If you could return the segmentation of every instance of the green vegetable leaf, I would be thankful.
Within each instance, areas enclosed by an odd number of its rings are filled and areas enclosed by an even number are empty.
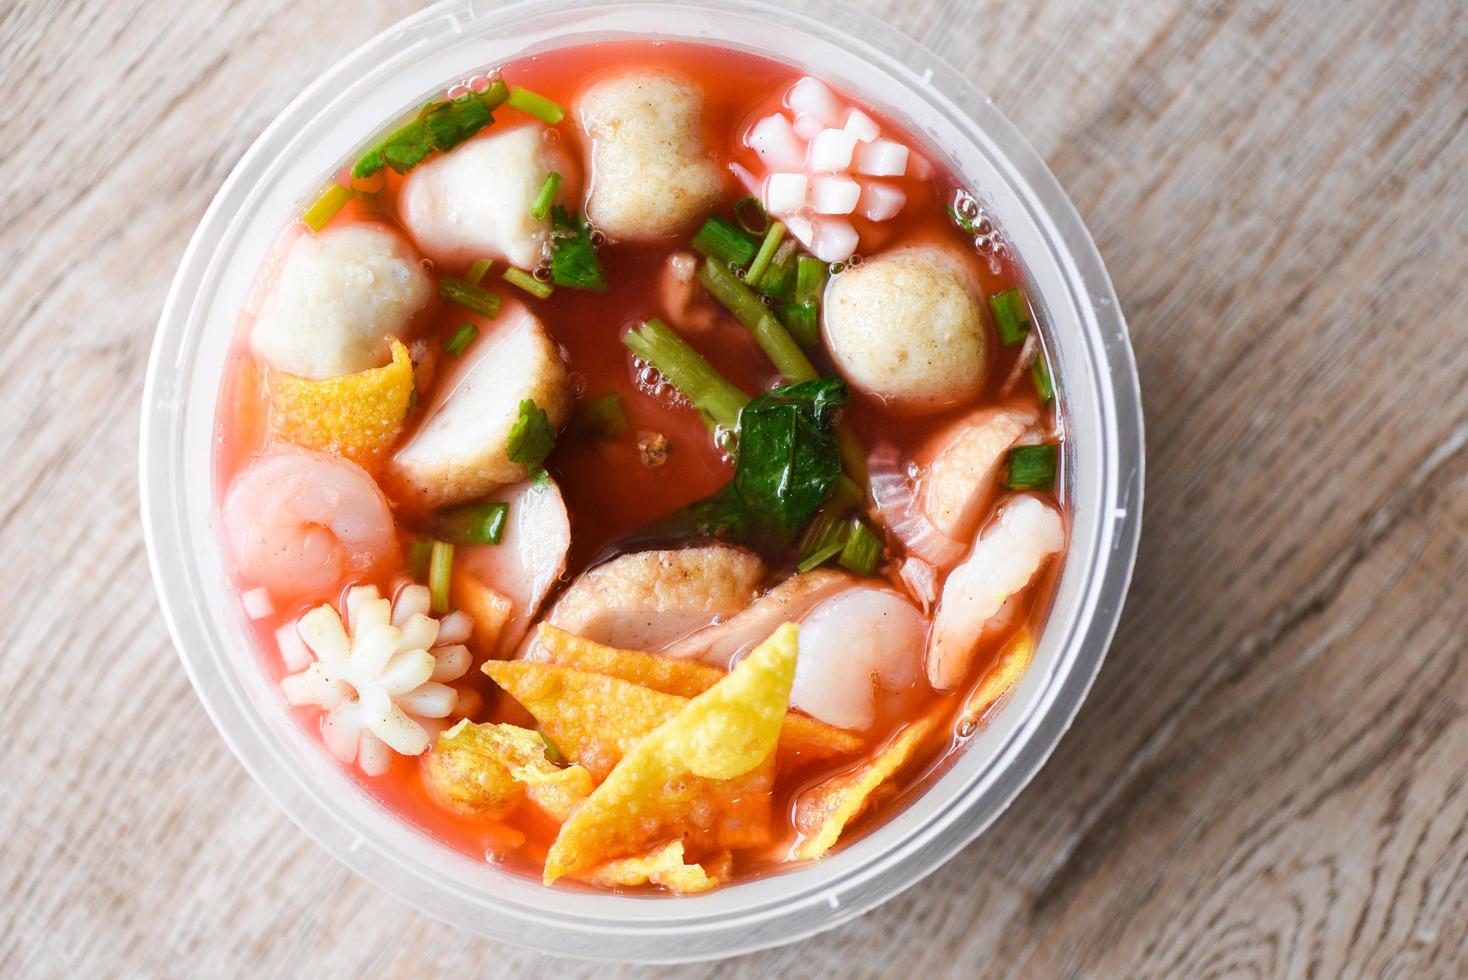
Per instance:
[[[552,250],[551,263],[552,279],[556,284],[584,290],[600,291],[606,289],[606,281],[591,239],[589,226],[578,213],[568,211],[560,204],[552,207]]]
[[[519,415],[510,432],[508,443],[508,456],[511,461],[524,465],[533,476],[554,447],[555,432],[549,421],[547,413],[532,400],[526,399],[520,402]]]

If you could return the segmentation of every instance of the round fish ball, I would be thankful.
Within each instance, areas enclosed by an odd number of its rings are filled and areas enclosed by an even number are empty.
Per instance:
[[[701,131],[705,97],[695,84],[669,72],[638,70],[605,79],[588,88],[576,102],[575,114],[591,146],[590,190],[586,206],[589,219],[614,240],[641,241],[665,238],[686,230],[716,203],[724,187],[725,176],[703,143]]]
[[[286,252],[274,289],[268,295],[250,336],[253,353],[277,371],[314,379],[335,377],[381,366],[390,360],[389,337],[403,335],[408,319],[429,300],[433,288],[417,254],[401,237],[380,225],[350,223],[297,239]]]
[[[501,130],[491,129],[489,135],[469,141],[416,167],[404,182],[400,203],[402,220],[422,252],[437,262],[461,264],[488,257],[528,269],[538,265],[551,230],[550,216],[535,218],[530,211],[548,175],[553,171],[571,178],[568,156],[546,137],[546,129],[536,124]],[[566,196],[569,181],[557,193]]]
[[[855,386],[897,407],[913,411],[934,410],[977,397],[988,369],[990,354],[986,321],[971,278],[960,259],[939,249],[927,247],[897,250],[848,269],[833,279],[827,294],[823,319],[824,340],[841,373]]]

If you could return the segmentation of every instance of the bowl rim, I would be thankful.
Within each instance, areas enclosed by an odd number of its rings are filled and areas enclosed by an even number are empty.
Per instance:
[[[526,0],[498,6],[478,0],[443,0],[394,24],[340,60],[290,102],[252,144],[222,185],[191,238],[161,313],[144,385],[139,456],[141,513],[149,562],[163,614],[185,670],[214,724],[246,769],[288,815],[341,862],[429,914],[503,941],[590,959],[678,962],[738,954],[800,939],[850,920],[889,899],[935,870],[989,826],[1037,772],[1074,718],[1106,654],[1131,577],[1141,525],[1144,455],[1139,383],[1126,327],[1100,255],[1074,207],[1040,157],[992,103],[950,65],[878,20],[831,0],[812,0],[795,12],[761,0],[646,0],[607,4],[589,0]],[[461,30],[467,24],[611,7],[735,10],[841,37],[859,50],[859,56],[910,60],[913,77],[961,123],[993,144],[1023,186],[1016,188],[1029,217],[1054,247],[1074,298],[1087,298],[1074,310],[1088,337],[1105,420],[1101,434],[1114,442],[1096,449],[1108,462],[1102,502],[1111,508],[1091,554],[1066,557],[1105,571],[1087,582],[1085,602],[1061,657],[986,772],[1014,776],[1002,787],[980,773],[927,819],[918,832],[866,860],[837,883],[817,883],[743,911],[739,922],[714,913],[649,924],[619,916],[577,918],[500,905],[504,923],[445,913],[432,882],[412,879],[400,857],[341,834],[342,814],[279,771],[268,743],[277,740],[244,707],[237,692],[198,658],[216,626],[199,600],[202,583],[187,557],[189,536],[173,447],[182,441],[180,369],[189,366],[189,341],[214,266],[213,239],[246,185],[250,170],[323,93],[362,72],[383,49],[428,28]],[[823,861],[779,876],[798,883]],[[646,909],[646,901],[608,898],[607,908],[617,905]],[[190,586],[184,595],[173,585],[182,580]]]

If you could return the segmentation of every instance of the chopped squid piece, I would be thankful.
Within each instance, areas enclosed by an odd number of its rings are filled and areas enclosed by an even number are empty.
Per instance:
[[[834,278],[824,308],[823,336],[840,372],[856,386],[908,411],[932,411],[976,398],[988,372],[990,352],[985,315],[957,258],[933,246],[890,251]],[[814,236],[819,244],[825,224],[824,219]],[[814,248],[818,256],[831,261],[819,246]]]
[[[782,114],[776,114],[758,121],[750,132],[746,141],[767,167],[787,169],[801,168],[805,161],[806,151],[801,139],[796,134],[789,119]]]
[[[770,213],[782,214],[797,211],[805,205],[809,186],[809,178],[803,173],[776,172],[770,175],[767,179],[765,190],[765,206]]]
[[[874,221],[884,221],[896,216],[906,204],[906,192],[888,183],[870,180],[861,182],[861,191],[857,206],[858,211],[865,217]]]
[[[880,134],[879,126],[869,115],[858,108],[852,108],[848,112],[843,128],[850,133],[861,143],[869,143],[877,139]]]
[[[1002,502],[992,523],[981,533],[970,555],[952,571],[945,583],[928,644],[926,667],[929,680],[936,689],[951,690],[963,682],[970,672],[975,652],[991,619],[1002,612],[1006,600],[1027,587],[1048,557],[1064,548],[1065,534],[1062,516],[1053,506],[1032,495],[1019,495]]]
[[[499,544],[459,546],[455,565],[462,571],[509,600],[511,613],[500,627],[496,648],[505,655],[516,647],[527,632],[542,603],[564,571],[571,542],[571,525],[559,486],[551,479],[543,484],[527,480],[497,495],[497,499],[508,504],[508,518]]]
[[[871,176],[892,177],[903,176],[907,170],[909,150],[905,145],[888,140],[875,140],[860,147],[856,154],[856,169],[858,173]]]
[[[535,268],[548,245],[551,224],[547,209],[531,212],[549,173],[562,174],[558,198],[571,201],[576,190],[563,179],[575,173],[570,157],[557,144],[546,139],[547,128],[533,124],[504,129],[493,127],[486,134],[416,167],[404,182],[399,206],[403,221],[422,252],[437,262],[463,264],[487,257],[522,268]]]
[[[876,689],[901,690],[919,682],[927,620],[911,602],[889,589],[863,585],[850,588],[820,603],[800,621],[800,652],[790,704],[827,724],[850,729],[866,729],[875,721]]]
[[[843,129],[827,129],[818,134],[810,144],[809,166],[812,171],[829,173],[843,171],[850,167],[857,142],[856,137]]]
[[[710,545],[677,550],[649,551],[624,555],[590,570],[574,581],[552,608],[544,621],[584,638],[624,649],[657,650],[723,617],[732,616],[748,605],[765,570],[763,562],[750,552],[724,545]],[[536,660],[536,641],[532,641],[525,656]]]
[[[828,127],[839,126],[842,118],[841,103],[835,94],[826,84],[815,78],[807,76],[802,78],[793,85],[786,98],[787,105],[796,113],[809,115]]]
[[[855,578],[843,572],[826,569],[816,569],[792,577],[771,589],[733,616],[699,630],[669,645],[661,651],[664,656],[681,659],[695,659],[724,670],[784,622],[801,620],[813,606],[855,582]]]
[[[280,597],[324,596],[347,576],[364,577],[385,566],[398,552],[390,505],[371,477],[355,463],[337,457],[283,443],[268,450],[235,477],[225,497],[222,514],[226,536],[241,577],[250,582],[268,583]]]
[[[839,217],[825,217],[817,219],[811,223],[809,246],[816,256],[825,262],[844,262],[854,254],[859,243],[859,235],[849,221]]]
[[[848,177],[830,175],[815,178],[811,185],[811,204],[816,213],[828,215],[844,215],[852,213],[856,208],[863,189],[856,181]]]
[[[724,188],[724,174],[703,143],[704,94],[693,82],[673,72],[636,70],[597,82],[580,97],[575,112],[591,146],[593,180],[586,206],[588,218],[613,239],[633,241],[654,240],[684,231],[714,205]]]
[[[510,458],[510,434],[520,417],[522,402],[529,401],[547,414],[550,426],[557,429],[568,417],[573,399],[569,378],[558,350],[539,319],[518,304],[507,303],[465,355],[454,363],[423,411],[423,420],[389,461],[387,474],[402,494],[424,509],[470,500],[527,478],[526,466]]]
[[[800,139],[808,141],[813,139],[827,127],[821,120],[814,116],[806,113],[798,113],[793,124],[793,130]]]
[[[270,292],[249,337],[253,353],[276,370],[311,379],[338,377],[382,366],[390,360],[389,338],[406,336],[408,320],[429,300],[433,289],[413,249],[397,234],[378,224],[355,224],[330,227],[318,234],[299,237],[287,251],[274,289]]]

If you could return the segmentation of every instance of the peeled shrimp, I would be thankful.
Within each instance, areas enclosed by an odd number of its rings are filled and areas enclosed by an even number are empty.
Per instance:
[[[874,449],[870,461],[873,497],[893,534],[917,557],[938,568],[952,567],[967,547],[982,515],[998,489],[998,473],[1007,450],[1039,424],[1039,414],[1031,407],[1018,405],[1003,405],[975,410],[948,427],[920,452],[916,480],[900,468],[895,447]]]
[[[524,634],[542,602],[564,571],[571,538],[570,522],[562,494],[553,480],[542,486],[528,479],[495,495],[494,500],[508,503],[507,521],[500,544],[463,547],[459,553],[463,569],[511,600],[513,613],[501,632],[500,650],[512,650]]]
[[[927,676],[934,687],[941,690],[956,688],[969,674],[974,655],[987,631],[992,632],[996,619],[1014,611],[1005,605],[1010,597],[1027,587],[1048,556],[1061,551],[1066,540],[1062,517],[1053,506],[1032,495],[1017,495],[1001,503],[991,524],[983,530],[968,557],[952,571],[945,582],[930,636],[926,661]]]
[[[240,472],[229,487],[222,510],[226,538],[242,578],[253,584],[265,585],[277,596],[308,596],[325,597],[349,575],[360,579],[392,559],[397,548],[393,517],[388,502],[371,477],[360,466],[342,458],[282,443],[268,450]]]
[[[887,589],[863,585],[846,589],[818,604],[799,624],[799,653],[790,704],[818,719],[841,728],[862,729],[869,727],[876,718],[876,688],[897,691],[911,686],[920,679],[926,620],[920,611],[906,599]]]
[[[733,661],[769,636],[781,624],[788,621],[798,621],[820,602],[855,583],[855,578],[844,572],[828,569],[815,569],[792,577],[763,594],[737,614],[714,623],[671,644],[660,651],[663,656],[681,659],[698,659],[722,669],[728,669]]]

